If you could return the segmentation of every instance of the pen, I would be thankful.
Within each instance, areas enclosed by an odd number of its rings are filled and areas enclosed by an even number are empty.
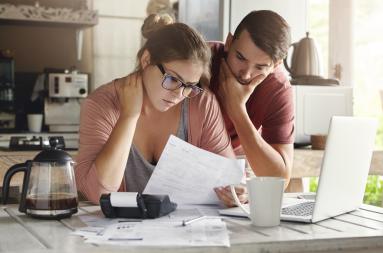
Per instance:
[[[183,220],[182,222],[182,226],[185,226],[192,223],[200,220],[205,218],[207,216],[202,215],[204,216],[196,217],[198,218],[194,218],[187,220]]]
[[[116,238],[112,237],[107,240],[112,241],[139,241],[144,239],[142,238],[133,238],[135,237],[129,238]]]
[[[118,220],[118,223],[131,222],[142,222],[142,219],[136,219],[132,218],[132,219]]]

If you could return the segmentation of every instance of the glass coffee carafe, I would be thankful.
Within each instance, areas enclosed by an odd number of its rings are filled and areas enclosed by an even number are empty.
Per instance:
[[[24,177],[20,202],[19,211],[36,218],[59,219],[68,217],[77,212],[78,199],[73,167],[74,163],[69,154],[57,147],[58,139],[53,137],[49,140],[51,148],[44,150],[37,155],[33,160],[29,160],[22,164],[17,164],[8,169],[4,177],[3,186],[3,204],[7,203],[9,184],[11,179],[14,174],[21,171],[24,172]]]

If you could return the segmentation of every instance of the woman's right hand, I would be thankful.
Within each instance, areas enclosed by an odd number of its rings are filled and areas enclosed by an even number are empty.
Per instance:
[[[142,77],[141,72],[135,72],[120,80],[117,84],[117,93],[120,104],[121,112],[120,116],[132,117],[136,117],[138,118],[141,112],[143,101],[143,88]]]

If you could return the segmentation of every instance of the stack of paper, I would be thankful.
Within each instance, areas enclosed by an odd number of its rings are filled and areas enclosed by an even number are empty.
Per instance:
[[[215,217],[211,218],[207,217],[183,227],[181,222],[177,221],[149,220],[144,220],[140,222],[121,222],[110,225],[104,228],[100,227],[87,227],[77,230],[72,234],[83,236],[86,243],[115,245],[136,246],[220,246],[230,247],[230,243],[228,233],[225,222],[220,219]]]

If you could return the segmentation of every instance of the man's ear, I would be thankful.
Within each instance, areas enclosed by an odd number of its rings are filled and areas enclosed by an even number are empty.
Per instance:
[[[142,54],[141,58],[140,59],[140,64],[142,69],[144,69],[146,66],[150,65],[150,54],[148,50],[146,49],[145,49]]]
[[[230,33],[229,32],[226,38],[224,49],[225,52],[228,52],[231,46],[233,39],[233,35]]]

